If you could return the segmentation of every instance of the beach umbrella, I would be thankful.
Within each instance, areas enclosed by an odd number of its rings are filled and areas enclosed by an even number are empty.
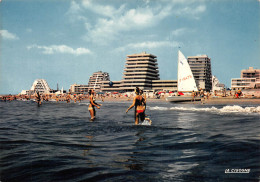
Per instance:
[[[173,91],[169,91],[169,93],[175,93]]]
[[[185,95],[181,92],[178,92],[179,95]]]
[[[105,94],[103,92],[99,92],[96,94]]]
[[[118,92],[113,92],[113,94],[118,94]]]
[[[165,91],[161,91],[157,94],[165,93]]]

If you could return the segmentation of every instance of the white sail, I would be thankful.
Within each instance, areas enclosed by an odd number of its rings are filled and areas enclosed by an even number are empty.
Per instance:
[[[198,91],[193,75],[187,60],[184,56],[180,50],[178,53],[178,91]]]

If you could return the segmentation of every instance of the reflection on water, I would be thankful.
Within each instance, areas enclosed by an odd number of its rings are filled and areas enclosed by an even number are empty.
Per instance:
[[[194,126],[194,122],[197,120],[196,115],[195,113],[179,112],[177,112],[176,115],[177,115],[177,119],[176,122],[178,123],[176,123],[179,128],[188,129],[192,129]]]
[[[193,169],[194,168],[200,164],[195,163],[183,162],[177,162],[173,164],[169,164],[168,166],[167,173],[162,173],[163,180],[164,179],[176,179],[180,176],[183,176],[188,175],[192,173]]]
[[[92,147],[92,142],[93,136],[89,135],[86,135],[88,136],[84,136],[89,140],[89,143],[84,144],[86,145],[86,149],[83,150],[83,156],[86,156],[90,151]]]

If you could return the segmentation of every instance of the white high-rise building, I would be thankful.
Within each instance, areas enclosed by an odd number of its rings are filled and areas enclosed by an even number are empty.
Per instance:
[[[212,90],[212,82],[211,63],[211,59],[206,55],[202,55],[200,56],[189,56],[187,60],[190,66],[192,72],[195,79],[196,84],[198,89],[202,89],[208,91]]]
[[[44,93],[46,94],[50,93],[50,89],[51,90],[47,82],[45,81],[47,80],[41,79],[36,79],[33,83],[31,88],[30,90],[35,92],[36,91],[40,93]]]
[[[92,76],[90,76],[88,84],[88,89],[92,89],[100,91],[101,85],[103,80],[104,81],[110,81],[109,73],[100,71],[96,72],[94,72]]]
[[[149,90],[152,89],[152,81],[155,80],[159,80],[159,74],[157,61],[157,57],[154,55],[144,52],[139,54],[128,55],[126,59],[126,63],[124,71],[124,76],[122,82],[122,86],[121,88],[126,91],[134,91],[135,88],[138,87],[145,90]]]

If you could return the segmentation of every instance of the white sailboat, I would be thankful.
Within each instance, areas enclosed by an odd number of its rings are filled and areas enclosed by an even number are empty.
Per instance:
[[[178,52],[178,92],[189,92],[198,91],[194,77],[187,60],[180,50]],[[166,98],[167,101],[172,102],[181,102],[190,101],[194,100],[192,96],[190,95],[185,95],[181,96],[170,96]],[[198,98],[196,98],[196,100],[201,100]]]

